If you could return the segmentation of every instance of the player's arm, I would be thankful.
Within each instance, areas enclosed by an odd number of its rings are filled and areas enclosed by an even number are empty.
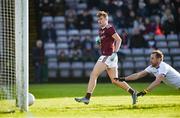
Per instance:
[[[115,33],[111,36],[115,39],[116,43],[115,41],[115,47],[114,52],[118,52],[119,49],[121,45],[122,40],[118,34],[116,33]]]
[[[163,74],[159,74],[161,75],[158,75],[154,81],[145,89],[137,94],[137,96],[143,96],[152,90],[156,87],[161,83],[161,81],[165,79],[165,75]]]
[[[135,73],[124,78],[126,81],[135,80],[139,79],[140,78],[144,77],[149,74],[148,73],[147,71],[143,70],[143,71],[136,73]]]
[[[165,79],[165,75],[163,74],[159,74],[161,75],[158,75],[154,81],[148,86],[146,90],[149,91],[150,91],[156,87],[161,83],[161,81]]]
[[[115,32],[112,36],[115,40],[115,47],[113,52],[111,56],[111,60],[113,61],[116,56],[119,49],[121,45],[122,40],[118,34],[116,33]]]

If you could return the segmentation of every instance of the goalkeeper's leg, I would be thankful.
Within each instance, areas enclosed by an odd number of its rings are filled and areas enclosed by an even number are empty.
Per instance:
[[[89,104],[90,99],[93,92],[96,86],[97,79],[100,74],[106,69],[106,64],[102,62],[98,61],[96,62],[98,63],[96,63],[90,76],[89,83],[88,82],[87,92],[85,96],[86,97],[80,98],[76,98],[74,99],[78,102],[82,102],[86,104]]]

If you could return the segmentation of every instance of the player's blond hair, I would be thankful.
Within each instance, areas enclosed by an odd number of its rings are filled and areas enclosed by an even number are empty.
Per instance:
[[[104,16],[103,17],[107,19],[108,19],[108,13],[104,11],[98,11],[97,16],[98,17]]]
[[[164,55],[163,55],[162,51],[158,50],[153,50],[151,54],[156,54],[156,58],[161,58],[162,61],[164,59]]]

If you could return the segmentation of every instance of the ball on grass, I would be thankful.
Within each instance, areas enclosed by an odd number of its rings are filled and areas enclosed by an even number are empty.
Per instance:
[[[28,94],[28,105],[30,106],[34,104],[35,100],[35,98],[33,94],[29,93]]]

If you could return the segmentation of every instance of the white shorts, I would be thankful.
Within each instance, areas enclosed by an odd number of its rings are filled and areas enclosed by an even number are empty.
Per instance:
[[[111,56],[113,55],[107,56],[102,55],[102,56],[99,57],[98,61],[102,62],[106,64],[108,68],[118,68],[118,57],[117,54],[113,61],[111,59],[112,57]]]

